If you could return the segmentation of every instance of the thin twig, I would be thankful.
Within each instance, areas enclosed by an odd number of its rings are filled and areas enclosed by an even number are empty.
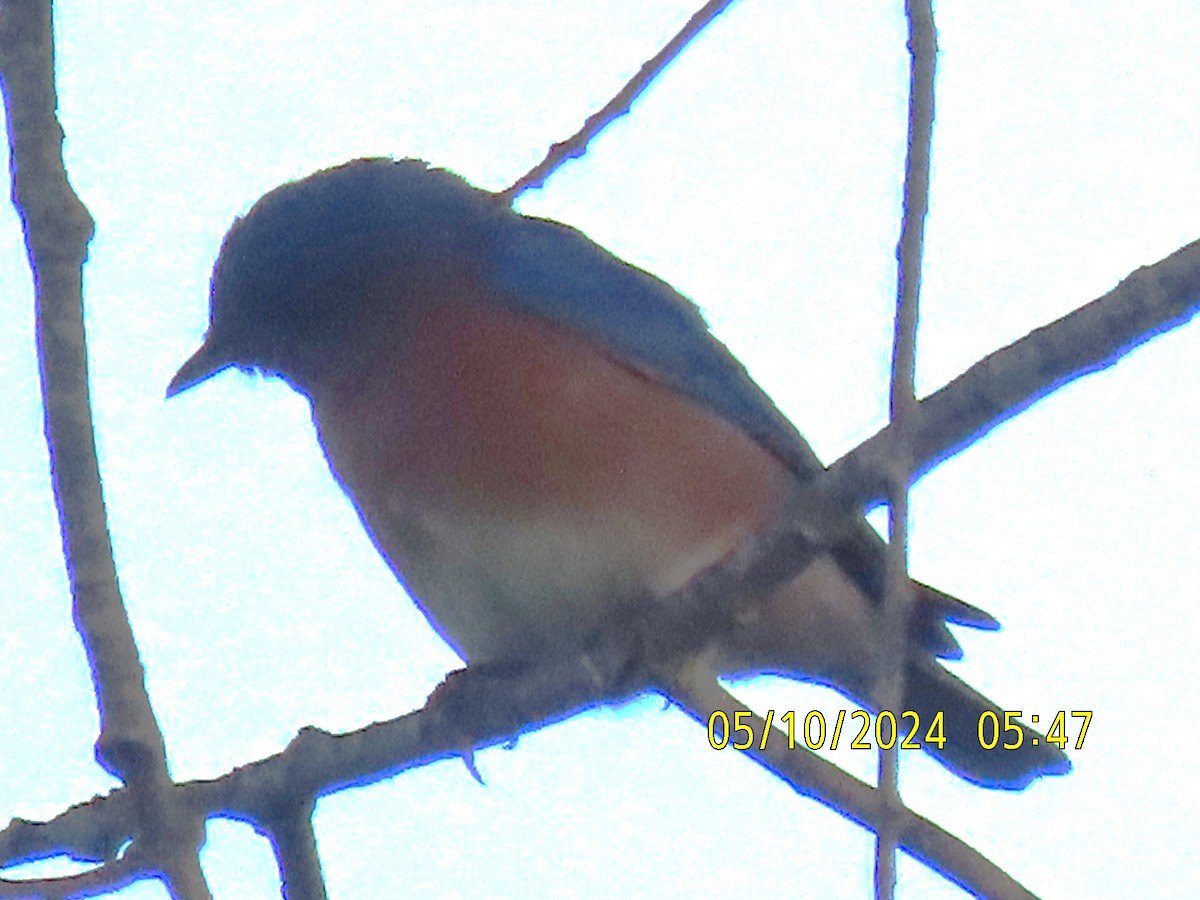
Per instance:
[[[891,425],[901,437],[906,436],[916,410],[915,379],[916,342],[925,222],[928,208],[931,141],[934,118],[934,86],[937,48],[935,27],[930,0],[907,0],[906,9],[910,71],[908,137],[901,232],[897,250],[898,272],[891,386]],[[881,709],[899,712],[904,709],[907,646],[914,601],[907,568],[909,501],[912,463],[903,441],[896,443],[887,465],[889,494],[889,539],[883,624],[887,667],[879,681],[878,700]],[[875,859],[875,893],[877,900],[892,900],[896,883],[896,852],[900,835],[897,817],[888,813],[877,835]],[[882,796],[884,809],[892,813],[903,809],[898,782],[899,753],[894,734],[892,745],[879,753],[878,783]]]
[[[706,26],[729,6],[732,0],[711,0],[690,18],[684,26],[656,55],[644,64],[636,75],[600,110],[588,118],[580,129],[572,136],[551,146],[542,161],[497,196],[505,203],[510,203],[526,190],[539,187],[560,167],[570,159],[586,154],[588,143],[615,120],[629,113],[633,103],[652,82]]]

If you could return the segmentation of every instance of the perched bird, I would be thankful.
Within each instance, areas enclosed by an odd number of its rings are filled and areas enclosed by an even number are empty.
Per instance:
[[[264,195],[225,237],[212,277],[210,326],[201,348],[182,365],[166,392],[172,397],[230,366],[279,376],[310,400],[323,451],[374,542],[437,631],[469,664],[518,662],[583,644],[615,608],[676,590],[776,520],[789,487],[824,471],[815,453],[707,327],[695,306],[663,281],[619,259],[568,225],[518,214],[496,196],[419,160],[359,159],[282,186]],[[883,542],[863,519],[859,528],[732,624],[712,656],[723,675],[775,672],[827,683],[869,706],[882,655]],[[1038,776],[1068,771],[1066,756],[1024,725],[1020,750],[982,749],[977,738],[979,715],[1000,709],[937,663],[962,654],[944,622],[997,627],[990,615],[919,583],[908,649],[906,706],[927,722],[944,713],[946,745],[927,748],[963,778],[992,787],[1021,788]]]

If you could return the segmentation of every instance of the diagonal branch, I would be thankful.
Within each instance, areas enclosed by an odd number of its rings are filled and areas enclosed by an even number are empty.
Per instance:
[[[728,7],[732,0],[709,0],[657,54],[643,65],[637,74],[601,109],[586,119],[584,125],[572,136],[551,146],[542,161],[511,185],[497,195],[501,203],[509,204],[526,190],[540,187],[553,173],[570,159],[581,157],[586,153],[589,142],[615,120],[629,113],[633,103],[653,81],[705,27]]]
[[[599,700],[619,699],[630,687],[627,682],[619,692],[597,685],[594,663],[564,656],[523,672],[471,680],[458,696],[429,703],[424,709],[340,736],[305,728],[283,752],[241,767],[215,780],[189,782],[177,787],[182,802],[195,816],[234,815],[277,837],[292,827],[292,839],[278,841],[292,852],[310,856],[311,831],[302,824],[306,806],[293,798],[328,793],[347,785],[380,780],[457,754],[464,743],[462,709],[472,711],[471,738],[479,748],[506,741],[515,733],[530,730],[529,722],[554,722]],[[120,788],[108,795],[72,808],[47,824],[14,820],[0,835],[0,860],[30,855],[35,848],[68,848],[81,858],[109,855],[129,836],[127,788]],[[802,794],[812,796],[868,828],[878,828],[884,811],[878,792],[807,750],[787,750],[784,733],[776,731],[776,741],[750,755]],[[987,895],[1000,898],[1030,897],[1018,884],[966,844],[903,807],[899,810],[899,844],[915,856]],[[745,707],[688,664],[681,664],[665,687],[671,697],[703,722],[715,708],[731,712]],[[113,876],[130,877],[129,867],[113,864]],[[304,866],[291,863],[291,872],[303,872]],[[97,835],[106,835],[107,847],[97,842]],[[91,875],[92,886],[105,882]]]
[[[787,734],[774,725],[769,738],[744,751],[802,795],[809,796],[876,833],[888,826],[894,832],[896,845],[934,869],[945,873],[974,894],[999,900],[1018,900],[1035,896],[1005,872],[965,842],[901,804],[892,809],[883,792],[858,779],[804,747],[788,748]],[[747,707],[723,689],[711,674],[693,669],[681,673],[670,686],[669,693],[692,717],[705,724],[716,710],[723,712],[732,720],[735,713]],[[756,715],[752,717],[754,734],[764,735],[768,724]]]
[[[978,441],[993,428],[1032,405],[1037,400],[1076,378],[1114,365],[1127,353],[1157,335],[1188,322],[1200,309],[1200,239],[1182,247],[1157,263],[1137,269],[1108,293],[982,359],[945,386],[920,401],[907,435],[916,479],[945,459]],[[882,476],[887,458],[903,448],[894,426],[888,426],[833,464],[825,477],[830,493],[845,502],[870,506],[887,496]]]

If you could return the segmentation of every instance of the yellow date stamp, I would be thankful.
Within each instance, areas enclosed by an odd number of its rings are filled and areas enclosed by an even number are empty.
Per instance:
[[[924,749],[927,745],[943,749],[946,743],[944,713],[938,710],[926,724],[917,712],[908,709],[898,715],[886,709],[874,716],[864,709],[850,710],[839,709],[831,726],[822,711],[811,710],[801,718],[797,712],[788,710],[777,717],[790,749],[796,749],[798,731],[801,742],[811,750],[825,749],[836,750],[848,736],[850,749],[891,749],[899,739],[901,749]],[[1055,713],[1045,736],[1027,736],[1027,730],[1019,720],[1023,712],[985,710],[978,718],[977,735],[980,747],[986,750],[1017,750],[1028,740],[1035,746],[1042,741],[1065,750],[1068,743],[1068,713],[1062,709]],[[766,749],[768,737],[779,732],[772,728],[776,712],[769,709],[760,721],[748,710],[734,711],[732,724],[728,714],[719,709],[708,718],[708,740],[713,749]],[[1093,715],[1091,710],[1074,710],[1069,713],[1071,726],[1083,720],[1073,747],[1081,750]],[[1041,716],[1031,713],[1030,722],[1037,725]],[[756,723],[761,723],[761,731],[756,731]]]

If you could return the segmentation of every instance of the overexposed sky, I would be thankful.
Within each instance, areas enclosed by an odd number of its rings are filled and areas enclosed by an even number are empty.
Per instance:
[[[346,730],[414,709],[457,661],[402,593],[327,472],[303,399],[279,383],[227,373],[167,404],[162,390],[207,327],[207,276],[229,221],[277,183],[359,155],[419,156],[493,189],[512,181],[605,101],[687,18],[699,2],[440,2],[58,5],[59,91],[71,179],[98,222],[85,281],[92,384],[106,497],[122,583],[177,780],[212,776],[280,749],[303,724]],[[1193,456],[1200,441],[1200,332],[1194,322],[1146,344],[1116,366],[1056,392],[927,476],[913,491],[912,572],[993,612],[1006,626],[996,635],[958,631],[967,655],[955,670],[1007,708],[1050,717],[1059,709],[1095,712],[1074,773],[1015,794],[985,792],[910,754],[901,773],[904,798],[1048,898],[1195,894],[1195,723],[1182,692],[1199,681],[1191,513],[1200,503]],[[589,151],[519,203],[523,211],[561,219],[682,289],[828,462],[884,423],[907,86],[903,4],[738,0]],[[1086,302],[1200,234],[1200,63],[1195,3],[1075,2],[941,4],[938,110],[918,364],[920,390],[934,390],[985,354]],[[486,789],[452,761],[321,799],[315,824],[332,897],[668,896],[738,890],[818,898],[869,897],[872,835],[794,793],[734,750],[712,751],[700,726],[651,697],[577,717],[478,756]],[[90,757],[97,724],[88,672],[72,625],[41,427],[29,281],[15,213],[0,207],[0,509],[0,718],[0,817],[46,818],[113,785]],[[202,861],[219,898],[279,896],[271,849],[245,825],[214,820]],[[764,679],[738,689],[763,709],[846,708],[831,691]],[[964,897],[962,890],[904,857],[900,897]],[[842,750],[836,760],[870,779],[873,755]],[[161,885],[142,883],[120,897],[165,897]]]

